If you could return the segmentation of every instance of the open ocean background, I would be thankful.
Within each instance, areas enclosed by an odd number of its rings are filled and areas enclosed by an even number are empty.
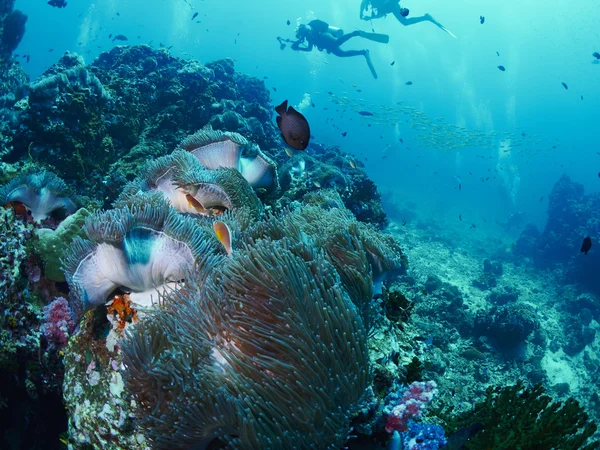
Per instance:
[[[586,187],[586,193],[599,190],[598,120],[600,116],[600,65],[592,64],[592,54],[600,45],[600,10],[593,0],[573,2],[554,0],[543,2],[529,0],[437,2],[430,0],[406,1],[401,4],[410,9],[410,17],[429,13],[457,36],[456,40],[428,22],[403,28],[392,16],[368,23],[359,19],[359,1],[267,0],[256,2],[203,0],[70,2],[65,9],[52,8],[36,0],[18,0],[15,6],[29,16],[26,33],[17,53],[31,55],[31,62],[24,66],[33,80],[68,50],[83,55],[87,63],[120,42],[112,42],[108,35],[125,34],[130,45],[141,43],[169,47],[172,55],[207,62],[226,57],[234,58],[237,70],[266,80],[274,105],[286,99],[298,106],[307,92],[314,107],[303,108],[316,141],[337,145],[363,159],[369,174],[384,192],[453,227],[473,223],[483,229],[505,220],[512,212],[523,211],[528,222],[544,226],[548,192],[563,172]],[[316,17],[347,31],[358,29],[390,34],[390,43],[386,45],[355,38],[342,48],[369,48],[380,79],[373,80],[362,57],[342,59],[316,50],[309,54],[280,49],[275,37],[293,38],[296,24],[306,23]],[[510,133],[514,138],[490,135],[489,146],[468,146],[447,150],[448,145],[419,143],[419,135],[428,133],[419,120],[415,121],[382,109],[395,107],[399,102],[448,127],[463,127],[462,133]],[[356,114],[358,109],[381,113],[384,122]],[[327,91],[348,103],[346,108],[333,104]],[[450,135],[447,142],[463,145]],[[485,16],[485,24],[479,24],[479,15]],[[457,222],[458,213],[463,215],[464,223]],[[506,67],[505,73],[497,69],[498,64]]]

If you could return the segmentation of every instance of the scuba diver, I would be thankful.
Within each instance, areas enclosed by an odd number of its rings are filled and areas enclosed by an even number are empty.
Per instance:
[[[423,16],[408,18],[409,12],[409,8],[401,8],[399,0],[361,0],[360,18],[367,21],[384,17],[388,14],[393,14],[402,25],[407,26],[422,22],[430,22],[437,26],[441,29],[456,39],[456,36],[433,18],[430,14],[426,13]]]
[[[377,42],[384,43],[389,43],[389,36],[384,34],[363,32],[358,30],[345,34],[341,29],[330,26],[326,22],[319,20],[313,20],[307,25],[301,24],[298,28],[296,34],[297,41],[291,41],[291,48],[296,51],[301,51],[310,52],[316,46],[319,51],[325,50],[330,53],[340,57],[364,56],[368,66],[374,78],[377,79],[377,74],[371,60],[369,50],[365,49],[361,50],[343,50],[339,47],[350,39],[357,36]],[[305,42],[306,46],[300,47]],[[281,44],[282,40],[278,38]]]

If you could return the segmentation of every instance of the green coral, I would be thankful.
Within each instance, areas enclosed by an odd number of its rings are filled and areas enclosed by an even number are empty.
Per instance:
[[[45,264],[45,276],[51,280],[61,282],[65,281],[65,277],[61,265],[61,260],[73,239],[77,236],[85,237],[82,228],[86,218],[91,214],[86,208],[81,208],[62,222],[56,230],[42,228],[36,230],[37,239],[34,244],[34,249],[41,257]]]
[[[474,405],[473,409],[452,416],[453,407],[434,409],[429,413],[441,419],[448,436],[465,434],[465,430],[479,430],[460,448],[469,449],[493,449],[497,450],[508,449],[533,450],[540,449],[587,450],[600,448],[600,441],[585,443],[596,432],[597,426],[574,398],[570,398],[564,402],[553,402],[551,397],[544,394],[545,390],[541,384],[526,389],[520,380],[516,385],[489,387],[486,392],[485,399]]]

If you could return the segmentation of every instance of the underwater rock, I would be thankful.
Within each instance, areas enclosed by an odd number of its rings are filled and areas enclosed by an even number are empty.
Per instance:
[[[27,254],[26,242],[31,235],[32,227],[24,224],[22,220],[17,219],[13,210],[0,207],[0,301],[5,302],[11,298],[15,288],[21,277],[21,264],[26,260]]]
[[[486,311],[480,312],[476,315],[474,332],[480,335],[484,335],[489,337],[498,349],[506,351],[514,350],[516,347],[525,342],[531,333],[540,327],[539,321],[536,317],[535,311],[531,306],[517,303],[512,303],[504,306],[495,306]]]

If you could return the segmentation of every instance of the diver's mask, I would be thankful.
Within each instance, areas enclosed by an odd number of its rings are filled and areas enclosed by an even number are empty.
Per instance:
[[[302,24],[300,24],[296,31],[296,38],[298,39],[302,39],[307,37],[310,31],[310,27],[306,25]]]

